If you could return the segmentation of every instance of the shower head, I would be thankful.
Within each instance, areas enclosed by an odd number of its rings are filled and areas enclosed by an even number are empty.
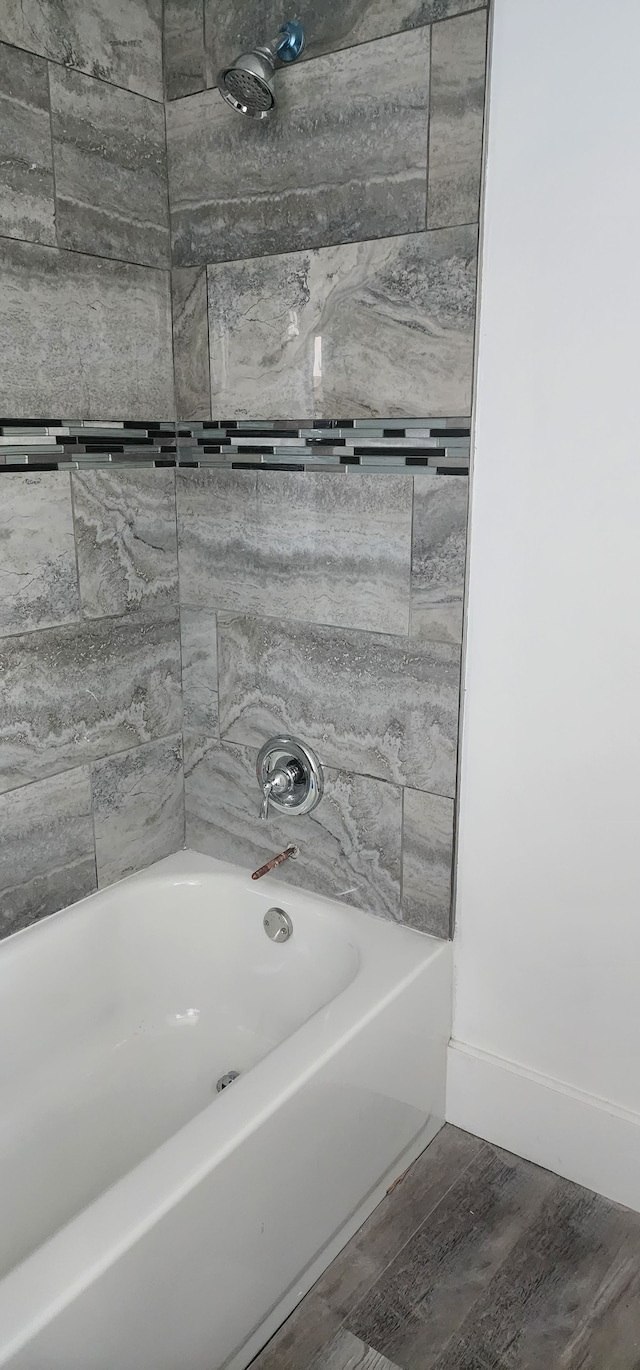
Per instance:
[[[277,68],[295,61],[304,49],[304,30],[298,21],[289,21],[283,25],[273,40],[239,56],[230,66],[221,70],[218,76],[218,89],[227,103],[238,112],[259,119],[265,119],[275,106],[274,76]]]

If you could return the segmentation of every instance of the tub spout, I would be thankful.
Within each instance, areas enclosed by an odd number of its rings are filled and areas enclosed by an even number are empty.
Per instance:
[[[295,859],[299,854],[299,848],[295,845],[291,845],[282,852],[252,873],[252,880],[256,880],[267,874],[286,861],[290,859]]]

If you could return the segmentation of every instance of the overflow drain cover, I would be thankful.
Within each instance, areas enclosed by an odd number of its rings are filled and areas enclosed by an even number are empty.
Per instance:
[[[216,1083],[216,1091],[219,1092],[223,1091],[226,1087],[233,1083],[233,1081],[239,1077],[240,1072],[231,1070],[221,1076]]]

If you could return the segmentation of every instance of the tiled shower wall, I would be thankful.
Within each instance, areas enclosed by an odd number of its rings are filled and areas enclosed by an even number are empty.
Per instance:
[[[167,114],[172,197],[174,345],[179,427],[173,419],[167,206],[160,53],[161,0],[133,0],[115,22],[95,0],[10,0],[0,15],[0,408],[10,420],[0,438],[5,465],[67,462],[82,469],[3,473],[0,494],[0,670],[4,695],[0,717],[1,912],[6,932],[180,846],[185,832],[181,749],[183,703],[188,841],[249,866],[295,838],[303,853],[281,876],[443,935],[448,931],[466,501],[466,426],[471,386],[486,11],[462,0],[302,5],[311,59],[280,75],[278,118],[262,126],[238,118],[210,88],[218,65],[288,16],[270,4],[166,0],[165,15]],[[327,771],[323,805],[299,824],[258,823],[255,754],[264,738],[287,728],[316,745]],[[157,468],[175,462],[224,464],[226,471]],[[228,471],[280,462],[296,471]]]
[[[470,413],[486,37],[486,8],[468,0],[304,0],[290,12],[280,0],[167,0],[168,71],[167,139],[172,238],[175,376],[179,419],[271,419],[445,416]],[[277,112],[270,121],[244,119],[226,106],[215,87],[216,70],[275,29],[295,11],[308,27],[308,57],[277,75]]]
[[[361,474],[342,478],[333,474],[198,470],[177,473],[185,738],[186,844],[253,869],[293,841],[300,847],[300,858],[283,866],[280,877],[441,935],[448,936],[456,762],[467,483],[466,477]],[[257,751],[265,739],[292,732],[316,749],[325,769],[326,793],[314,813],[302,818],[259,818],[260,794],[255,772]]]
[[[183,846],[185,818],[181,747],[184,728],[187,844],[252,868],[294,840],[302,852],[280,877],[446,937],[449,919],[467,483],[465,476],[253,472],[245,470],[87,470],[3,474],[0,508],[0,675],[3,695],[0,716],[0,934],[5,934]],[[295,732],[316,748],[325,768],[326,792],[316,812],[302,819],[260,821],[255,757],[263,740],[282,731]]]
[[[174,416],[169,271],[169,239],[162,59],[162,0],[132,0],[113,6],[98,0],[4,0],[0,7],[0,414],[11,418],[66,415],[79,419],[170,418]]]
[[[185,836],[181,744],[182,716],[174,471],[12,473],[0,475],[0,679],[2,686],[0,714],[0,935],[10,932],[180,847]]]

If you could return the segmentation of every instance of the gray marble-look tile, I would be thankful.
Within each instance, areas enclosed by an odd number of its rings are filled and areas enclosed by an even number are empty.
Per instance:
[[[102,887],[144,868],[182,848],[184,844],[184,792],[181,737],[173,736],[97,762],[92,768],[93,802],[98,883]]]
[[[127,613],[142,608],[149,609],[178,602],[178,574],[174,471],[154,469],[146,471],[85,471],[72,473],[72,483],[80,591],[83,613],[90,618]]]
[[[36,56],[0,43],[0,235],[29,240],[45,244],[55,244],[54,191],[47,72],[46,62]]]
[[[56,226],[60,247],[157,267],[169,266],[169,238],[165,133],[163,105],[95,78],[51,64],[50,73],[52,133],[56,184]]]
[[[180,573],[180,599],[185,605],[246,610],[262,604],[263,592],[256,579],[255,562],[256,529],[258,524],[257,472],[249,471],[199,470],[176,471],[176,492]]]
[[[161,420],[173,418],[173,388],[169,278],[167,272],[1,238],[0,243],[0,411],[18,418],[22,416],[72,414],[76,420],[120,417]]]
[[[474,222],[479,216],[487,30],[486,11],[481,10],[434,26],[432,42],[431,103],[429,142],[429,165],[427,227],[434,228]]]
[[[322,763],[451,797],[455,792],[460,650],[452,644],[419,643],[407,638],[318,625],[221,613],[218,617],[218,638],[221,735],[223,739],[259,747],[268,737],[291,731],[317,750]]]
[[[403,838],[402,917],[404,922],[418,930],[443,938],[449,938],[451,927],[451,895],[454,807],[452,799],[406,788],[403,793]]]
[[[69,474],[60,472],[3,473],[0,507],[0,636],[75,621],[79,618],[79,603]]]
[[[203,0],[164,0],[164,70],[166,99],[171,100],[202,90],[207,85],[205,72],[204,25]]]
[[[451,15],[476,9],[484,0],[298,0],[294,11],[305,27],[306,43],[304,57],[315,57],[324,52],[331,52],[436,21]],[[240,52],[252,48],[256,42],[276,32],[283,19],[282,0],[205,0],[206,34],[209,84],[214,86],[219,68],[228,63]]]
[[[397,1366],[365,1344],[346,1329],[342,1327],[312,1361],[309,1370],[400,1370]]]
[[[199,733],[215,738],[219,735],[218,718],[217,631],[215,611],[199,607],[182,607],[180,611],[181,633],[183,711],[185,732]]]
[[[0,825],[3,833],[0,851],[0,937],[4,937],[60,909],[92,892],[96,887],[96,870],[91,809],[91,793],[88,767],[81,767],[0,796]]]
[[[5,790],[181,730],[179,626],[177,609],[150,616],[142,613],[123,618],[87,620],[80,624],[0,639],[0,790]]]
[[[289,818],[272,811],[266,824],[259,817],[261,795],[256,776],[256,750],[196,737],[187,739],[185,753],[186,845],[250,869],[258,867],[292,842],[300,847],[298,860],[287,862],[274,875],[286,883],[303,887],[389,918],[400,918],[400,851],[401,795],[399,788],[372,778],[325,769],[325,793],[315,812],[307,816]]]
[[[326,1270],[314,1287],[314,1293],[338,1316],[345,1318],[378,1279],[470,1164],[487,1145],[478,1138],[446,1124],[433,1141],[403,1176],[401,1182],[392,1188],[351,1240]]]
[[[234,418],[281,418],[405,417],[419,414],[444,415],[470,411],[476,280],[477,228],[465,226],[216,265],[208,268],[209,330],[213,411]]]
[[[422,639],[461,642],[462,636],[468,493],[468,478],[464,476],[445,476],[434,474],[414,477],[414,508],[411,595],[411,636]]]
[[[161,101],[163,97],[162,64],[161,0],[120,0],[108,5],[99,0],[32,0],[3,0],[0,10],[0,39],[118,85],[126,87]]]
[[[429,27],[333,54],[279,73],[278,118],[270,122],[236,118],[215,89],[167,105],[167,124],[174,264],[186,266],[420,230],[425,223],[428,120]]]
[[[407,634],[409,621],[409,573],[412,511],[411,476],[363,475],[354,480],[340,479],[332,473],[266,473],[206,471],[179,471],[177,485],[182,602],[224,609],[233,609],[384,632]]]
[[[206,267],[174,268],[172,277],[173,338],[177,418],[185,420],[203,420],[211,417],[210,369],[208,327]]]
[[[556,1177],[518,1158],[485,1149],[474,1159],[346,1319],[348,1329],[407,1370],[429,1370],[438,1365],[452,1335],[488,1287],[494,1274],[509,1257],[527,1223],[532,1223],[557,1183]],[[485,1370],[486,1362],[476,1360],[476,1370]]]

